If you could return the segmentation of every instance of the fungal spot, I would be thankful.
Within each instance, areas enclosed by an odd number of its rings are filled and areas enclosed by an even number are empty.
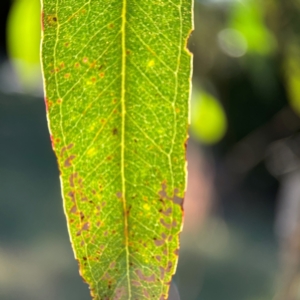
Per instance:
[[[112,24],[109,24],[109,28],[114,28],[114,24],[110,23]]]
[[[47,18],[48,23],[53,26],[56,25],[57,25],[57,23],[58,19],[56,15],[48,15]]]
[[[70,43],[68,42],[67,41],[64,45],[65,47],[69,47]]]
[[[74,155],[69,156],[66,160],[65,159],[64,165],[66,168],[70,167],[72,163],[72,162],[75,158],[77,156]]]
[[[61,64],[60,62],[60,67],[63,68],[65,67],[65,65],[63,61]]]
[[[159,263],[161,260],[161,256],[157,255],[155,257],[157,261],[158,259]]]
[[[82,258],[84,259],[82,260],[87,261],[87,258],[85,257]]]
[[[120,191],[116,193],[116,196],[120,199],[122,199],[122,191],[121,193]]]
[[[75,68],[79,68],[80,67],[80,63],[78,62],[77,61],[74,65]]]
[[[58,99],[57,102],[59,104],[63,103],[62,102],[62,99]]]
[[[71,74],[70,73],[66,73],[64,76],[64,78],[68,79],[69,77],[70,79]]]
[[[86,57],[83,58],[83,63],[87,63],[88,62],[88,58]]]
[[[128,55],[132,52],[130,50],[126,50],[126,54]]]
[[[99,74],[100,78],[104,78],[104,73],[103,72]]]
[[[112,269],[115,267],[116,263],[117,262],[112,262],[109,267]]]

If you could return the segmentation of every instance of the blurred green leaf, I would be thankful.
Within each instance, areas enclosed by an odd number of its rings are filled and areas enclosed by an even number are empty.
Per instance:
[[[224,110],[218,100],[210,94],[202,90],[197,91],[196,88],[193,92],[193,96],[191,106],[191,130],[193,135],[202,142],[206,144],[214,144],[221,140],[226,132],[227,126],[227,122]]]
[[[41,35],[40,20],[40,0],[14,0],[11,10],[8,17],[7,30],[7,36],[8,52],[19,78],[21,84],[25,90],[30,91],[35,88],[40,82],[41,73],[40,68],[40,39]]]
[[[247,42],[247,52],[262,55],[269,55],[275,50],[276,46],[276,41],[272,33],[268,29],[265,24],[264,17],[264,3],[260,0],[246,0],[242,1],[235,1],[231,10],[228,25],[229,27],[238,31],[243,35]]]

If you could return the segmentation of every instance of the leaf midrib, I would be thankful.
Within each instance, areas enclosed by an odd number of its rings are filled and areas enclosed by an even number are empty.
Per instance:
[[[125,117],[126,113],[125,98],[126,91],[125,87],[126,71],[126,28],[127,0],[123,0],[122,13],[121,34],[122,44],[121,49],[122,47],[122,52],[121,81],[121,114],[122,118],[121,139],[121,166],[122,188],[122,200],[123,204],[124,226],[125,243],[126,259],[126,271],[128,287],[128,299],[131,300],[130,270],[129,272],[129,248],[128,237],[129,239],[128,230],[128,223],[127,208],[126,197],[125,174]]]

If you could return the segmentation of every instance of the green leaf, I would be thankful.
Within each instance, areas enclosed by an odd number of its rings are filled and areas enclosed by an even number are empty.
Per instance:
[[[49,122],[53,145],[60,168],[65,210],[74,251],[80,265],[80,272],[90,287],[94,299],[166,299],[172,275],[175,271],[178,257],[179,235],[182,225],[182,205],[186,184],[185,144],[187,139],[188,103],[190,91],[191,57],[186,48],[187,39],[192,25],[192,0],[153,0],[149,1],[127,0],[43,0],[43,34],[42,57]]]

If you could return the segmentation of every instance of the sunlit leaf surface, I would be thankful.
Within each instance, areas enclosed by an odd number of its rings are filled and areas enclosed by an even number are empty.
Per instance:
[[[192,6],[191,0],[122,0],[44,0],[43,15],[43,46],[42,55],[49,122],[53,145],[60,167],[65,209],[70,234],[76,257],[79,261],[81,275],[89,283],[94,299],[166,299],[171,278],[176,268],[179,243],[178,235],[182,226],[182,203],[186,182],[185,144],[187,139],[188,103],[190,90],[191,58],[186,49],[187,39],[192,26],[191,16]]]

